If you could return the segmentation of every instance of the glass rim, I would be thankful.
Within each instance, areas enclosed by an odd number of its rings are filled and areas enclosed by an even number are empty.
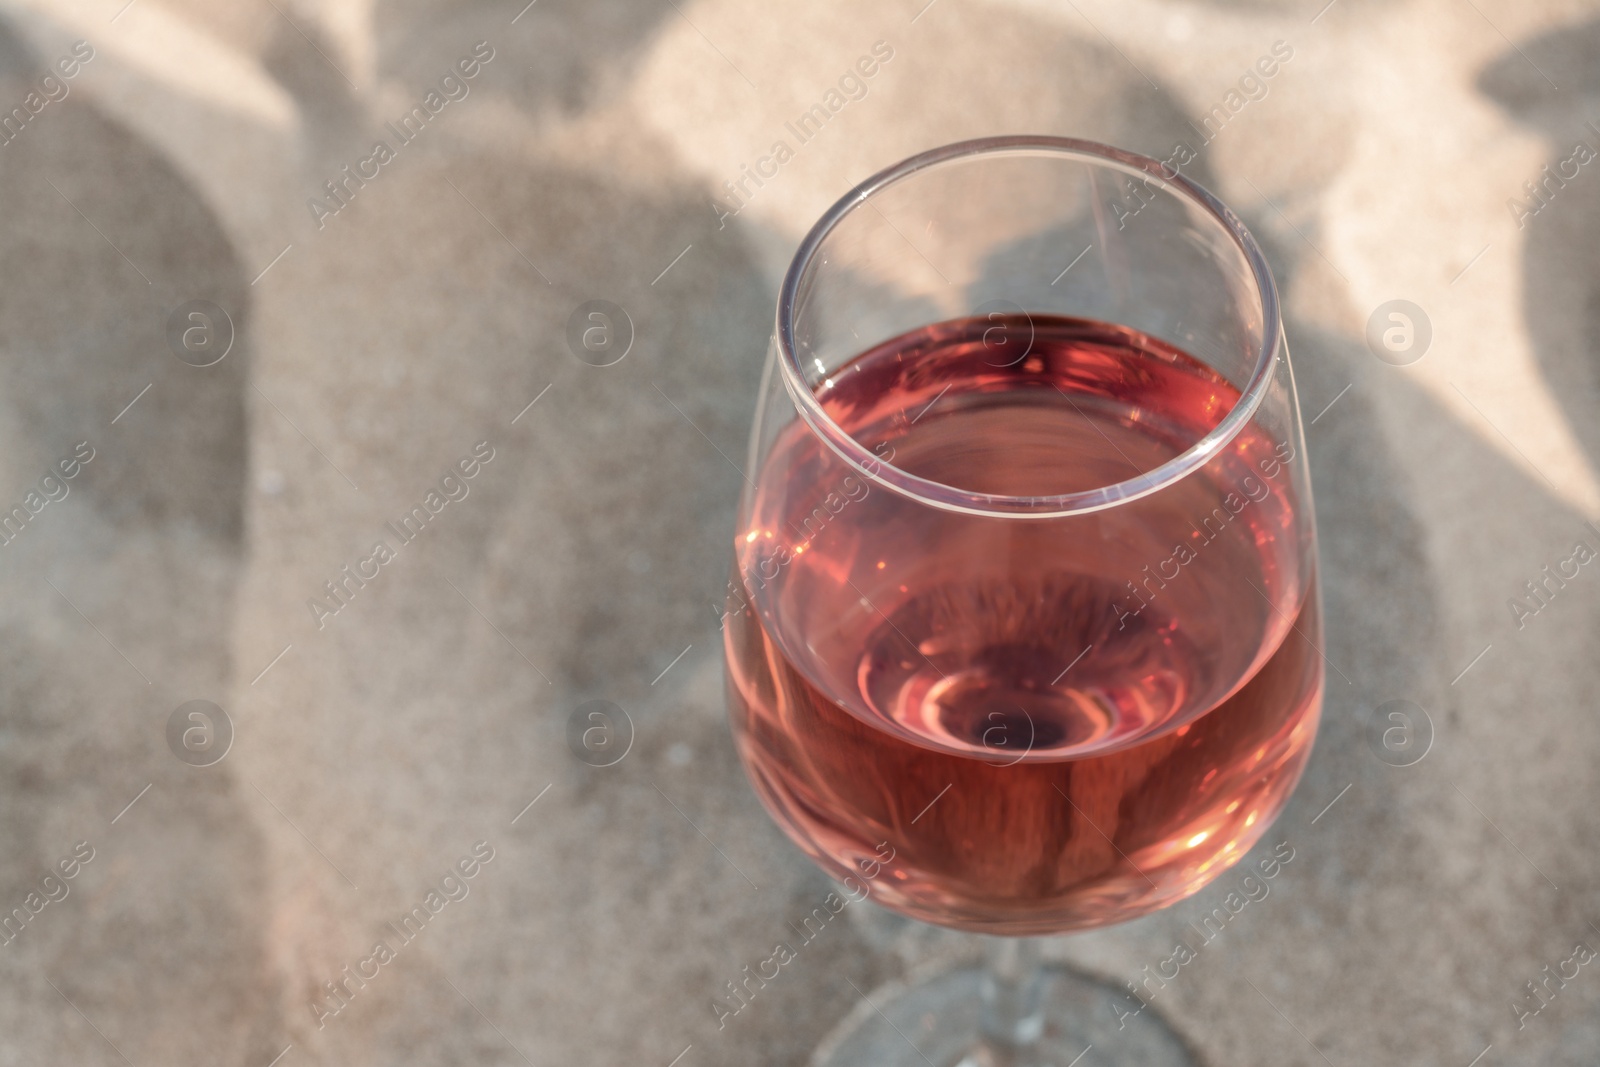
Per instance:
[[[1261,249],[1238,216],[1209,191],[1174,168],[1149,157],[1088,140],[1042,135],[1007,135],[956,142],[914,155],[865,179],[832,205],[811,228],[799,246],[783,279],[778,300],[775,336],[783,381],[802,419],[829,447],[871,479],[931,506],[977,515],[1048,518],[1090,513],[1144,497],[1180,480],[1205,464],[1234,439],[1260,407],[1283,347],[1280,305],[1275,282]],[[794,335],[794,315],[800,287],[828,236],[852,211],[886,188],[934,166],[971,157],[1052,153],[1141,172],[1205,210],[1232,238],[1249,266],[1260,301],[1264,333],[1252,372],[1231,410],[1214,428],[1180,454],[1144,473],[1106,486],[1064,494],[1024,496],[972,492],[913,475],[880,458],[832,419],[806,380]]]

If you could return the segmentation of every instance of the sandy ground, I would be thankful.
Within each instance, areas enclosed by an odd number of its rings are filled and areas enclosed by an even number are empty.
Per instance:
[[[0,151],[0,505],[64,487],[0,553],[0,908],[40,907],[0,955],[0,1064],[659,1064],[799,1064],[858,996],[966,943],[859,907],[721,1031],[710,1000],[829,890],[759,808],[734,758],[722,710],[717,614],[740,478],[719,453],[742,459],[779,275],[810,221],[856,180],[914,151],[967,136],[1024,131],[1091,137],[1163,157],[1219,104],[1230,110],[1193,172],[1237,208],[1267,248],[1284,295],[1318,498],[1331,682],[1319,746],[1295,800],[1265,842],[1296,849],[1275,887],[1162,991],[1158,1004],[1210,1064],[1591,1065],[1600,1054],[1600,977],[1585,965],[1544,1005],[1525,986],[1600,940],[1595,640],[1600,572],[1586,567],[1533,616],[1507,605],[1600,519],[1600,408],[1593,350],[1600,333],[1600,5],[1473,0],[1237,2],[918,0],[883,3],[345,0],[7,0],[0,4],[0,106],[31,113]],[[1225,879],[1164,915],[1059,943],[1058,954],[1119,984],[1168,956],[1180,931],[1232,888]],[[878,41],[894,58],[733,217],[713,201]],[[305,606],[477,449],[469,488],[330,617]],[[464,60],[475,75],[335,213],[325,189]],[[587,767],[567,749],[568,715],[589,699],[613,700],[633,717],[633,747],[616,767]],[[567,317],[591,298],[622,304],[637,332],[626,360],[597,369],[567,350]],[[224,707],[234,735],[219,763],[190,767],[168,750],[168,719],[191,699]],[[367,960],[384,928],[436,891],[454,898],[334,1013],[324,985]],[[1412,767],[1385,764],[1368,738],[1374,708],[1400,698],[1427,710],[1432,748]],[[1432,338],[1420,360],[1394,367],[1367,346],[1368,318],[1398,298],[1421,308]],[[175,358],[168,318],[193,300],[223,309],[227,358],[205,368]],[[1271,80],[1232,91],[1275,45],[1292,53]]]

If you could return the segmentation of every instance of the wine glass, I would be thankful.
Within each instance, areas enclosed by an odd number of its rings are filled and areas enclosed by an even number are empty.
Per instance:
[[[1147,1003],[1156,986],[1111,987],[1040,961],[1036,937],[1130,920],[1192,895],[1244,856],[1284,806],[1311,752],[1323,691],[1313,513],[1298,405],[1270,269],[1238,217],[1173,165],[1087,141],[1012,135],[927,151],[873,176],[834,205],[805,237],[784,280],[755,423],[724,624],[730,713],[738,751],[758,795],[783,830],[847,892],[916,919],[989,936],[986,967],[950,971],[862,1009],[818,1051],[817,1064],[1068,1064],[1094,1043],[1097,1062],[1189,1063],[1193,1056]]]

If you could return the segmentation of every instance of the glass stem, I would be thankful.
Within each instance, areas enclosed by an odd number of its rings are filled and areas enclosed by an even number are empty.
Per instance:
[[[985,1041],[1011,1052],[1025,1051],[1035,1045],[1043,1033],[1044,1017],[1042,1002],[1043,974],[1041,963],[1041,938],[985,937],[985,965],[981,988],[982,1017],[981,1028]]]

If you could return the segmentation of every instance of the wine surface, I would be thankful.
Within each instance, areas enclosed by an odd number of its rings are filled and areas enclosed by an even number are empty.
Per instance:
[[[1293,442],[1273,440],[1252,423],[1200,469],[1151,495],[1098,512],[1054,518],[976,516],[936,509],[875,481],[840,458],[796,419],[767,447],[736,543],[725,628],[734,736],[756,789],[783,828],[832,875],[866,885],[879,902],[926,921],[995,933],[1039,933],[1097,926],[1147,913],[1199,889],[1249,849],[1288,798],[1314,738],[1324,675],[1308,528],[1292,479]],[[907,334],[863,353],[817,386],[827,415],[886,462],[917,476],[971,492],[1041,497],[1098,488],[1147,472],[1197,443],[1240,399],[1237,389],[1190,355],[1122,327],[1039,316],[1026,320],[956,319]]]

